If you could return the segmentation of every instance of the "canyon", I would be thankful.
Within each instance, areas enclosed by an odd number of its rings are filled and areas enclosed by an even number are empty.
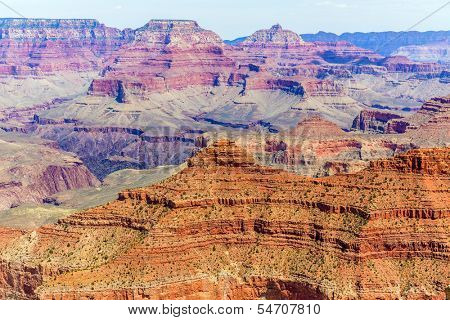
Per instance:
[[[30,19],[0,18],[0,299],[444,299],[449,285],[449,255],[450,73],[446,53],[448,32],[413,33],[298,34],[277,24],[235,41],[223,41],[216,32],[204,29],[196,21],[153,19],[140,28],[119,30],[92,19]]]
[[[167,164],[179,165],[197,149],[196,140],[212,134],[231,131],[250,135],[259,131],[274,133],[295,127],[297,123],[312,116],[320,116],[346,130],[352,130],[354,119],[373,105],[379,104],[392,106],[400,117],[406,116],[409,109],[418,108],[428,99],[448,94],[445,66],[427,62],[413,62],[405,58],[385,57],[347,42],[306,42],[297,34],[278,25],[257,31],[245,41],[233,46],[225,44],[216,33],[202,28],[193,20],[152,20],[137,30],[120,30],[109,28],[94,20],[62,20],[4,19],[2,23],[2,41],[16,41],[34,52],[26,52],[37,61],[24,63],[33,66],[34,75],[26,79],[27,83],[21,85],[20,75],[5,74],[5,105],[0,107],[3,117],[1,128],[9,132],[17,132],[55,141],[62,150],[75,153],[100,180],[119,169],[144,169]],[[76,55],[90,65],[76,70],[65,64],[69,59],[64,51],[71,47],[89,51],[89,56]],[[55,47],[60,51],[50,54],[32,53],[47,47]],[[6,44],[4,56],[17,56]],[[39,93],[33,94],[35,88],[46,87]],[[45,66],[51,63],[55,64],[53,69]],[[6,65],[19,62],[5,61]],[[60,58],[64,62],[56,66]]]
[[[252,299],[256,298],[283,299],[374,299],[378,298],[443,299],[448,278],[448,222],[449,148],[413,150],[393,158],[373,161],[368,168],[358,173],[321,178],[309,178],[256,164],[251,155],[231,141],[219,140],[189,159],[186,169],[154,186],[120,192],[117,201],[68,216],[55,224],[44,226],[28,234],[4,232],[6,244],[1,254],[1,297],[60,299]]]
[[[2,152],[0,166],[0,210],[16,207],[24,203],[43,203],[44,199],[49,196],[63,191],[80,188],[97,186],[99,182],[95,176],[84,166],[82,162],[73,155],[53,148],[44,141],[28,142],[15,140],[10,137],[0,135],[0,148]]]

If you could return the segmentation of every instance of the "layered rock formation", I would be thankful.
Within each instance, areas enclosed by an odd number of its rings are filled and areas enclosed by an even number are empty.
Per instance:
[[[289,132],[289,134],[303,139],[312,139],[323,140],[329,138],[337,138],[345,135],[344,131],[332,122],[325,120],[319,116],[315,115],[308,118],[298,123],[296,127]]]
[[[300,121],[294,129],[282,131],[276,134],[247,136],[238,140],[239,144],[254,154],[261,162],[272,166],[281,167],[287,170],[314,177],[357,172],[368,166],[370,161],[376,159],[390,157],[415,147],[408,139],[395,139],[391,136],[377,135],[369,133],[365,134],[358,134],[352,131],[348,132],[344,131],[334,123],[315,115]]]
[[[338,35],[332,33],[320,32],[313,34],[303,34],[302,37],[307,41],[330,41],[334,42],[341,41],[347,41],[352,43],[357,46],[377,52],[386,56],[392,55],[394,51],[399,49],[401,47],[413,45],[425,45],[445,41],[450,38],[450,31],[432,31],[422,32],[414,31],[394,32],[376,32],[364,33],[360,32],[350,33],[345,33]]]
[[[442,144],[446,145],[450,142],[448,131],[449,127],[450,105],[450,96],[432,98],[425,102],[418,111],[409,116],[404,117],[394,113],[386,111],[370,110],[363,110],[358,117],[354,118],[352,128],[357,130],[384,133],[394,133],[399,134],[408,133],[400,137],[405,141],[411,137],[418,137],[423,136],[420,139],[415,141],[415,144],[424,146],[427,145],[438,145]]]
[[[373,110],[363,110],[360,114],[353,122],[352,128],[363,131],[369,131],[383,133],[387,131],[386,127],[388,122],[393,119],[398,119],[403,117],[393,113]],[[388,131],[394,131],[398,133],[402,133],[401,128],[397,127],[391,127]]]
[[[397,49],[392,55],[396,55],[405,56],[414,61],[427,62],[435,62],[450,63],[450,56],[449,52],[450,46],[448,38],[446,41],[421,45],[413,45],[403,46]]]
[[[38,119],[47,125],[38,127],[39,134],[47,139],[57,141],[60,148],[66,151],[76,153],[93,174],[100,180],[112,172],[126,168],[143,169],[163,165],[183,163],[196,149],[195,140],[200,134],[170,130],[144,132],[142,129],[111,126],[86,126],[58,123],[48,123],[48,119]]]
[[[117,29],[107,27],[95,20],[89,19],[36,19],[2,18],[0,22],[0,75],[12,75],[16,76],[39,75],[65,71],[83,71],[96,70],[100,67],[102,58],[107,56],[134,37],[130,30],[121,31]]]
[[[407,135],[417,143],[426,146],[432,146],[438,144],[449,146],[450,136],[450,95],[433,98],[426,102],[417,113],[405,119],[405,123],[408,123]]]
[[[24,203],[42,203],[46,197],[62,191],[98,185],[98,181],[79,159],[70,154],[57,150],[45,145],[19,142],[11,142],[0,140],[0,145],[2,152],[0,156],[1,163],[0,168],[0,210],[8,209]]]
[[[110,60],[107,67],[103,70],[104,79],[93,80],[90,90],[90,94],[113,96],[120,102],[125,102],[127,92],[138,94],[148,91],[163,91],[173,89],[180,89],[190,86],[200,85],[205,86],[216,86],[228,81],[234,62],[223,55],[223,42],[217,34],[199,27],[195,21],[171,20],[151,20],[147,25],[135,31],[135,41],[119,50]]]
[[[447,176],[450,174],[449,168],[450,161],[450,154],[448,153],[441,154],[439,151],[435,153],[433,149],[419,149],[417,150],[413,150],[407,153],[399,155],[393,159],[386,159],[374,161],[370,164],[370,168],[374,171],[391,171],[409,174],[440,175]]]
[[[374,162],[371,167],[357,174],[312,179],[255,164],[249,154],[229,141],[218,141],[200,152],[188,162],[188,168],[155,186],[121,192],[117,201],[70,216],[53,225],[40,228],[37,232],[18,238],[1,251],[2,279],[10,278],[18,281],[0,281],[2,297],[58,299],[323,299],[443,299],[448,281],[448,221],[450,213],[448,198],[449,180],[449,149],[434,149],[417,151],[389,160]]]
[[[420,109],[415,113],[408,117],[389,120],[386,127],[386,132],[391,133],[405,133],[404,138],[413,140],[416,144],[424,146],[443,145],[448,145],[450,140],[449,130],[450,128],[450,96],[432,98],[424,103]]]
[[[249,75],[245,79],[246,88],[264,89],[263,84],[271,78],[291,79],[301,83],[307,82],[308,78],[322,77],[326,74],[335,74],[356,72],[363,72],[360,67],[357,71],[353,65],[363,60],[367,64],[374,63],[383,57],[366,50],[355,46],[347,42],[338,42],[334,43],[328,42],[304,42],[300,36],[291,31],[282,29],[280,25],[276,25],[269,29],[259,30],[242,42],[238,44],[236,49],[230,51],[229,55],[232,55],[239,65],[239,73],[245,72]],[[369,72],[374,72],[369,67]]]
[[[291,31],[282,29],[281,25],[278,24],[273,26],[269,29],[256,31],[255,33],[244,40],[240,45],[243,46],[257,47],[268,48],[272,47],[277,48],[282,48],[286,49],[294,47],[298,47],[306,44],[299,35]]]
[[[386,58],[379,62],[379,64],[385,67],[388,71],[393,72],[413,73],[417,72],[422,73],[438,73],[442,71],[442,67],[435,63],[427,62],[429,63],[423,62],[414,62],[410,60],[404,56],[392,56]]]
[[[377,74],[389,71],[402,72],[437,72],[440,68],[432,64],[424,64],[409,62],[384,61],[382,56],[355,46],[347,42],[318,42],[312,43],[304,42],[300,36],[291,31],[282,29],[281,25],[275,25],[269,29],[259,30],[235,47],[225,46],[217,34],[200,28],[195,21],[172,20],[152,20],[147,25],[134,31],[134,41],[122,47],[108,60],[100,78],[93,81],[88,93],[95,95],[114,97],[118,102],[129,102],[128,96],[138,96],[141,100],[150,92],[158,92],[183,89],[192,86],[241,86],[243,95],[247,90],[280,90],[299,95],[305,94],[304,83],[316,77],[321,78],[331,75],[346,77],[353,73],[364,73]]]
[[[0,112],[1,128],[7,131],[37,135],[56,141],[63,150],[76,153],[100,180],[113,171],[125,168],[146,168],[163,164],[180,164],[195,150],[194,141],[201,133],[233,129],[254,131],[282,132],[313,113],[333,121],[341,128],[350,129],[355,118],[359,115],[364,125],[390,133],[402,133],[408,129],[410,122],[393,119],[385,123],[384,115],[366,118],[365,108],[374,98],[370,88],[355,90],[356,77],[366,73],[372,73],[376,88],[380,88],[377,76],[388,72],[383,63],[387,63],[393,71],[416,71],[427,77],[435,65],[411,63],[405,60],[385,59],[379,55],[346,42],[305,42],[297,35],[276,25],[269,29],[258,31],[246,41],[235,47],[225,45],[215,33],[203,29],[192,21],[155,20],[134,31],[110,29],[93,20],[42,20],[10,19],[3,21],[2,41],[19,41],[23,46],[33,40],[32,50],[42,50],[54,47],[63,52],[41,56],[32,54],[30,59],[39,58],[32,65],[44,70],[46,64],[63,62],[64,68],[74,66],[72,59],[84,57],[80,50],[87,50],[85,61],[98,61],[106,59],[105,63],[88,63],[95,69],[102,68],[102,72],[90,83],[88,96],[69,90],[55,90],[56,94],[65,98],[55,98],[53,93],[40,103],[30,103],[39,91],[47,92],[61,84],[54,79],[41,90],[46,81],[31,84],[39,89],[29,90],[29,84],[25,85],[18,99],[0,99],[8,107]],[[318,175],[362,169],[359,161],[353,169],[345,162],[349,157],[353,160],[372,159],[371,153],[377,157],[394,155],[395,150],[405,150],[403,141],[388,143],[363,143],[342,139],[336,139],[336,151],[351,150],[331,164],[327,160],[306,174]],[[425,94],[405,93],[396,87],[406,82],[412,86],[404,89],[422,88],[421,80],[409,78],[409,72],[396,82],[386,77],[385,82],[393,84],[385,90],[382,84],[381,95],[389,100],[399,97],[412,104],[424,99]],[[285,154],[279,154],[272,159],[277,163],[301,163],[307,166],[318,161],[315,154],[299,160],[286,160]],[[319,154],[332,154],[333,142],[329,138],[326,142],[317,141],[307,149],[320,150]],[[2,92],[6,96],[14,96],[18,86],[11,86],[9,77],[8,84]],[[423,86],[421,91],[431,95],[437,85],[433,83]],[[23,111],[17,111],[17,101],[24,101]],[[368,97],[369,103],[355,94],[350,97],[356,91]],[[7,53],[4,57],[24,57]],[[71,55],[65,55],[63,51],[71,49]],[[84,85],[85,82],[76,82],[73,86]],[[381,152],[375,150],[378,145],[382,145]],[[171,133],[164,132],[165,128],[171,128]],[[330,169],[317,169],[323,165]],[[65,81],[64,87],[72,86]],[[5,43],[4,50],[9,50]]]

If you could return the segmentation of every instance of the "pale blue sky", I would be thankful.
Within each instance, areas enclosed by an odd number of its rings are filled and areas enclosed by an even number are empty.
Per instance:
[[[223,1],[205,0],[184,1],[180,0],[2,0],[27,17],[62,18],[95,18],[109,26],[138,28],[153,18],[191,19],[198,21],[202,27],[215,31],[225,39],[230,39],[250,34],[258,29],[269,27],[278,22],[285,28],[301,33],[314,33],[321,30],[338,33],[346,32],[393,31],[406,30],[427,15],[449,1],[445,0],[367,0],[363,1],[349,0],[278,0],[274,1],[256,0],[227,0]],[[414,29],[419,31],[436,30],[450,30],[450,4]],[[15,13],[0,5],[0,17],[14,17]]]

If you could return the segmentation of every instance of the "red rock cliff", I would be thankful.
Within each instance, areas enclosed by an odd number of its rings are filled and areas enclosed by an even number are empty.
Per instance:
[[[55,225],[39,228],[34,240],[24,238],[7,246],[2,255],[8,262],[15,261],[11,254],[26,244],[36,249],[25,255],[22,261],[34,262],[41,266],[42,282],[30,288],[29,296],[50,299],[155,299],[167,298],[194,299],[304,298],[308,299],[443,298],[448,274],[448,221],[450,213],[448,202],[448,170],[430,163],[448,160],[449,149],[436,149],[427,162],[427,170],[416,170],[415,161],[406,161],[403,166],[393,165],[406,158],[415,157],[417,153],[430,154],[429,150],[412,152],[384,162],[392,164],[393,170],[380,170],[374,166],[358,174],[312,179],[255,164],[247,152],[228,141],[219,141],[199,152],[182,172],[154,186],[121,192],[117,201],[67,217]],[[3,283],[3,290],[19,293],[22,287]],[[3,273],[18,274],[20,265],[7,267]]]
[[[0,74],[13,75],[37,75],[65,71],[88,71],[100,69],[102,58],[107,56],[124,44],[132,39],[133,35],[129,30],[121,31],[117,29],[107,27],[95,20],[89,19],[0,19]]]

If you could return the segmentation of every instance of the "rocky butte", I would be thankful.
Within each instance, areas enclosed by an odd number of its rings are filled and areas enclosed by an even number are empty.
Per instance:
[[[53,225],[44,226],[32,233],[22,234],[9,230],[3,231],[0,270],[0,296],[4,298],[74,299],[444,299],[449,276],[448,264],[449,256],[448,220],[450,214],[448,197],[450,152],[448,148],[414,150],[389,159],[372,162],[368,168],[358,173],[321,178],[309,178],[256,164],[251,155],[228,140],[218,140],[189,159],[187,168],[162,182],[153,186],[121,192],[117,201],[74,214]]]
[[[277,24],[266,30],[261,30],[257,31],[249,37],[244,40],[241,44],[243,46],[259,46],[264,48],[271,47],[278,48],[282,48],[286,49],[294,47],[298,47],[305,44],[302,38],[297,34],[289,30],[283,30],[281,25]]]
[[[151,20],[149,23],[135,31],[135,40],[122,48],[112,56],[102,74],[104,78],[94,80],[90,89],[90,94],[113,96],[120,102],[126,102],[128,92],[141,97],[144,92],[153,91],[179,90],[190,86],[214,86],[227,81],[235,63],[223,54],[224,45],[220,37],[213,32],[200,28],[195,21],[171,20]]]
[[[383,56],[366,49],[359,48],[347,42],[306,42],[297,34],[276,24],[269,29],[259,30],[236,46],[225,45],[221,38],[214,32],[201,28],[195,21],[185,20],[152,20],[144,26],[133,31],[134,40],[125,44],[110,57],[105,62],[101,77],[93,81],[89,90],[90,95],[115,97],[118,102],[127,102],[133,96],[144,100],[149,93],[183,89],[193,86],[240,87],[243,95],[247,90],[281,90],[302,96],[309,91],[313,96],[324,87],[331,87],[330,94],[336,94],[337,89],[332,83],[324,86],[318,79],[326,74],[364,73],[375,74],[391,71],[402,72],[437,72],[441,70],[437,64],[412,62],[405,58],[400,59],[383,60]]]

